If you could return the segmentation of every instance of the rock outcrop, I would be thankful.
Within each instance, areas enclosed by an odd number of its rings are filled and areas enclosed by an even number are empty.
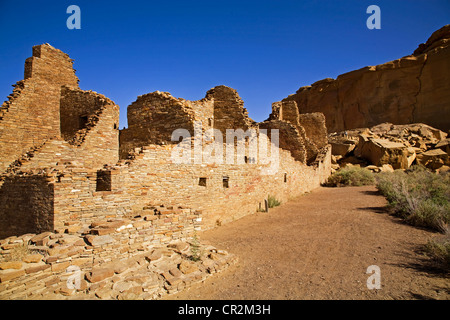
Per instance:
[[[396,125],[389,123],[383,123],[370,128],[363,128],[345,131],[338,133],[333,133],[329,135],[329,140],[332,147],[332,152],[334,164],[334,169],[350,164],[364,166],[375,171],[391,170],[396,169],[406,169],[415,164],[419,164],[433,170],[446,170],[450,164],[449,157],[450,153],[449,140],[444,132],[424,124]]]
[[[450,63],[450,25],[446,25],[432,34],[426,43],[419,45],[418,49],[411,55],[376,66],[370,66],[343,74],[334,79],[329,78],[315,82],[310,86],[301,87],[296,93],[287,97],[282,101],[293,101],[297,102],[300,114],[304,113],[321,112],[325,115],[328,132],[334,132],[363,127],[370,127],[385,122],[397,124],[418,123],[425,123],[445,131],[450,130]]]

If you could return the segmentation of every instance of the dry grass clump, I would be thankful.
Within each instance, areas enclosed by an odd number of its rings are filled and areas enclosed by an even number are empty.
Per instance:
[[[381,173],[377,175],[377,188],[387,199],[391,208],[394,213],[412,225],[423,227],[445,233],[450,220],[450,174],[437,174],[432,172],[421,166],[415,166],[410,169],[405,171],[396,170],[394,173]]]
[[[444,236],[435,240],[430,240],[425,246],[425,251],[431,258],[435,262],[445,270],[450,271],[450,231],[448,228]]]
[[[362,168],[358,166],[347,166],[338,170],[329,177],[325,185],[331,187],[354,186],[358,186],[371,185],[375,183],[374,175],[371,171],[365,168]]]

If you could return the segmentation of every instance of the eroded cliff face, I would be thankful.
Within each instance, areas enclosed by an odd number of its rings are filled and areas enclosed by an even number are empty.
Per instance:
[[[294,94],[287,97],[282,101],[296,101],[300,113],[322,112],[325,116],[328,133],[361,127],[369,127],[384,122],[390,122],[394,124],[404,124],[418,122],[422,122],[445,131],[450,130],[450,63],[450,25],[446,25],[432,34],[426,43],[420,44],[413,54],[381,65],[367,67],[340,75],[335,79],[328,78],[317,82],[310,86],[302,87]]]

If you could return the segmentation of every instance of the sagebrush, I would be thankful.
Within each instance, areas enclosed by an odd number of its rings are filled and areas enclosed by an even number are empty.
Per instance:
[[[412,225],[429,228],[441,232],[446,232],[450,219],[450,175],[438,174],[432,172],[421,166],[415,166],[410,169],[405,171],[397,170],[392,173],[381,173],[377,175],[377,189],[386,197],[393,212]]]
[[[334,187],[349,186],[358,186],[371,185],[375,183],[374,175],[371,171],[365,168],[362,168],[358,166],[347,166],[338,170],[329,177],[327,181],[326,186]]]
[[[445,236],[434,240],[430,240],[425,246],[425,250],[432,260],[434,261],[445,270],[450,271],[450,230],[447,229]]]
[[[275,196],[269,195],[268,198],[268,206],[269,208],[273,208],[277,206],[281,205],[281,201],[277,200]]]

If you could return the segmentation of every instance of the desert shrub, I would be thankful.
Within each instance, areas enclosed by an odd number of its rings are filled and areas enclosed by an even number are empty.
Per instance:
[[[278,200],[274,197],[276,196],[269,195],[268,198],[268,206],[269,208],[273,208],[280,205],[281,203],[282,202]]]
[[[439,265],[448,271],[450,270],[450,233],[448,229],[447,230],[446,235],[440,239],[434,240],[430,240],[425,246],[425,251],[431,258],[433,260]]]
[[[441,232],[445,231],[450,220],[450,175],[440,175],[432,172],[423,167],[415,166],[405,172],[398,170],[393,173],[380,173],[377,177],[377,188],[386,198],[393,212],[413,225],[430,228]]]
[[[370,185],[375,183],[374,176],[372,172],[366,168],[362,168],[358,166],[348,166],[338,170],[329,177],[327,181],[326,186],[334,187],[347,186],[357,186]]]
[[[194,230],[194,234],[191,241],[190,242],[190,248],[191,254],[190,259],[195,262],[201,260],[201,257],[203,253],[201,247],[199,239],[196,232]]]

